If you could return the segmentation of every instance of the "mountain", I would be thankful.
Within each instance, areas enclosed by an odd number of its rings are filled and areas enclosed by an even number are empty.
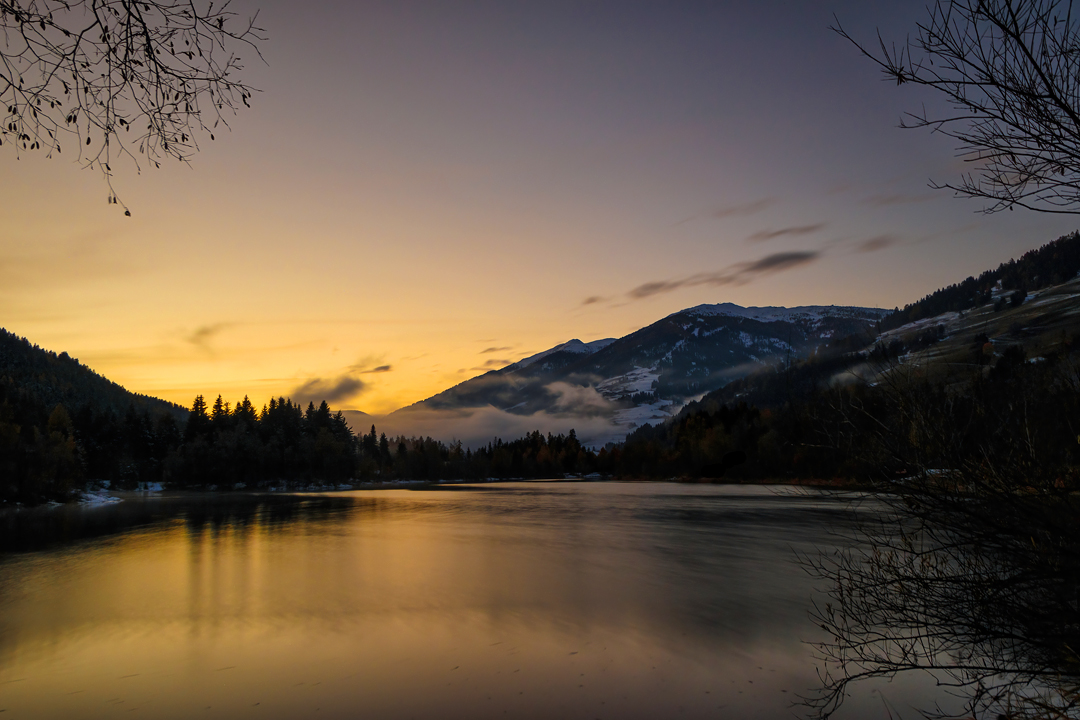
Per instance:
[[[557,353],[568,353],[574,355],[585,355],[593,353],[606,347],[617,340],[614,337],[585,343],[577,339],[573,339],[550,349],[536,354],[519,361],[515,365],[520,368],[526,367]]]
[[[859,381],[872,385],[887,383],[890,378],[920,373],[925,378],[961,389],[969,385],[974,377],[985,375],[1003,359],[1008,363],[1020,356],[1035,364],[1060,355],[1071,356],[1080,345],[1080,281],[1073,263],[1066,262],[1073,252],[1080,253],[1080,234],[1059,239],[980,275],[977,285],[972,279],[941,289],[889,315],[879,324],[879,334],[870,343],[819,356],[777,372],[756,372],[703,396],[700,406],[688,405],[682,412],[689,415],[707,408],[743,403],[774,409],[794,399],[809,397],[824,387]],[[1045,264],[1056,258],[1061,261],[1055,273],[1049,273]],[[1056,284],[1048,284],[1044,278],[1072,278]],[[909,316],[917,318],[900,325],[897,319]],[[932,315],[933,308],[946,309]]]
[[[140,411],[155,413],[165,412],[182,421],[187,415],[187,410],[178,405],[149,396],[134,393],[98,374],[64,352],[58,354],[33,345],[27,340],[0,328],[0,381],[13,390],[17,389],[50,411],[57,405],[63,405],[72,414],[84,407],[91,407],[97,412],[109,411],[121,415],[132,405]]]
[[[607,339],[586,343],[575,339],[467,381],[389,416],[400,420],[412,413],[452,412],[455,419],[464,411],[492,408],[511,415],[556,417],[571,425],[575,420],[592,421],[593,428],[604,428],[604,433],[578,433],[591,442],[618,440],[639,424],[666,419],[687,401],[763,367],[804,357],[839,339],[858,334],[870,335],[877,321],[888,312],[883,309],[833,306],[775,307],[743,307],[730,303],[687,308],[620,339]]]
[[[861,482],[910,475],[912,468],[964,468],[958,472],[991,472],[995,483],[1045,476],[1065,496],[1069,491],[1062,483],[1075,476],[1079,400],[1077,370],[1080,365],[1080,277],[1025,293],[1002,282],[989,285],[981,303],[962,310],[950,310],[885,330],[864,348],[842,343],[804,360],[756,372],[690,402],[668,421],[642,426],[630,433],[603,471],[636,477],[671,477],[822,481]]]

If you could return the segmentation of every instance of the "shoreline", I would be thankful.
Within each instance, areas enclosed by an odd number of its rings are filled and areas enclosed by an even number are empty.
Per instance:
[[[88,488],[77,491],[65,502],[50,500],[32,504],[6,501],[0,503],[0,513],[44,508],[83,507],[102,507],[141,498],[207,495],[226,496],[236,494],[297,495],[379,490],[420,490],[446,488],[468,485],[483,485],[503,483],[606,483],[610,482],[703,485],[807,487],[839,491],[870,491],[870,486],[848,479],[793,478],[758,480],[678,477],[662,478],[609,476],[605,477],[504,478],[458,480],[400,480],[327,484],[278,482],[260,486],[243,486],[223,487],[215,485],[184,488],[171,488],[155,482],[150,489],[114,489],[105,483],[92,483]]]

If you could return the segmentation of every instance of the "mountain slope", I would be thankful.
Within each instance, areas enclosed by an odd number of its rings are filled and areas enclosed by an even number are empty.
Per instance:
[[[641,426],[629,434],[604,470],[633,477],[681,477],[744,479],[800,478],[811,481],[873,481],[912,474],[911,468],[965,468],[959,472],[989,472],[997,483],[1013,478],[1048,477],[1058,490],[1065,478],[1075,477],[1078,420],[1080,416],[1080,277],[1027,294],[1022,303],[1003,289],[976,308],[929,317],[883,332],[870,347],[853,351],[825,352],[783,368],[766,369],[733,382],[690,403],[668,421]],[[731,453],[743,459],[738,465],[727,463]],[[995,295],[1011,297],[1004,304]]]
[[[188,413],[180,406],[152,397],[131,392],[95,372],[64,352],[58,354],[33,345],[27,340],[0,328],[0,381],[28,394],[50,410],[60,403],[72,414],[83,407],[90,406],[97,412],[111,411],[122,415],[131,404],[141,411],[168,412],[181,421]]]
[[[882,330],[895,329],[908,323],[938,316],[946,312],[961,312],[988,303],[997,295],[1019,291],[1025,293],[1059,285],[1077,276],[1080,271],[1080,232],[1074,232],[1027,252],[1019,258],[1003,263],[993,270],[986,270],[977,277],[972,276],[959,283],[942,288],[901,309],[897,309],[883,318],[881,325]]]
[[[189,414],[183,408],[157,399],[133,393],[99,375],[64,353],[56,355],[0,328],[0,501],[38,502],[68,498],[74,483],[87,477],[116,479],[127,478],[135,467],[145,467],[156,442],[179,438],[178,422]],[[160,473],[160,461],[154,468]],[[161,446],[162,454],[169,448]]]
[[[840,338],[860,333],[868,334],[886,311],[872,308],[823,306],[746,308],[729,303],[699,306],[678,312],[622,338],[584,343],[576,339],[467,381],[394,414],[491,408],[523,417],[543,413],[569,420],[607,418],[613,425],[605,440],[620,439],[627,431],[644,422],[665,419],[690,398],[718,388],[757,369],[786,360],[803,357]]]
[[[824,354],[779,371],[759,371],[703,396],[699,404],[689,404],[680,414],[690,414],[745,403],[761,408],[778,408],[791,401],[804,399],[826,387],[859,382],[872,386],[890,382],[890,378],[917,377],[952,387],[961,393],[976,378],[986,376],[1000,361],[1013,362],[1019,356],[1034,364],[1056,356],[1072,356],[1080,346],[1080,277],[1027,294],[1023,300],[1011,300],[1012,292],[994,289],[984,303],[961,312],[949,311],[884,331],[872,343],[853,352]]]

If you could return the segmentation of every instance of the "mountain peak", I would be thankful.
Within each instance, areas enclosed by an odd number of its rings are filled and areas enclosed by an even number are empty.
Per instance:
[[[559,352],[565,352],[584,355],[594,353],[615,342],[616,338],[608,338],[585,343],[578,339],[573,339],[542,352],[530,356],[519,361],[510,367],[524,368],[544,358]]]

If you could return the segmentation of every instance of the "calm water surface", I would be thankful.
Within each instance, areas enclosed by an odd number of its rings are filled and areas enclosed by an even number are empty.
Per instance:
[[[808,616],[814,584],[794,560],[797,552],[810,553],[833,542],[828,528],[844,521],[840,503],[823,494],[749,487],[621,483],[508,483],[418,491],[388,490],[312,495],[249,495],[149,497],[106,507],[42,509],[0,516],[0,713],[6,718],[591,718],[793,718],[804,712],[793,703],[816,686],[816,665],[806,641],[818,638]],[[844,718],[889,718],[882,697],[902,713],[925,689],[894,684],[863,689],[844,707]]]

